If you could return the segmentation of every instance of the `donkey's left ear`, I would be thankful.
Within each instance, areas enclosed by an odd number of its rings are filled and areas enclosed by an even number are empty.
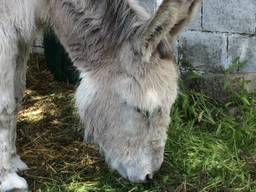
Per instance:
[[[170,42],[174,41],[176,37],[192,19],[196,12],[199,8],[201,4],[202,0],[164,0],[155,14],[146,25],[143,30],[142,36],[144,51],[148,53],[149,52],[153,52],[157,47],[162,39],[168,37]]]

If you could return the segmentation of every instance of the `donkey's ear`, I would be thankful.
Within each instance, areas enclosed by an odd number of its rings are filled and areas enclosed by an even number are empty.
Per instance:
[[[200,8],[201,2],[201,0],[195,0],[191,5],[188,10],[188,12],[183,16],[184,18],[180,20],[179,21],[179,22],[174,25],[169,32],[168,37],[169,42],[171,42],[175,41],[177,37],[188,25],[192,20],[197,13]]]
[[[155,50],[159,44],[162,39],[168,36],[169,40],[173,41],[179,32],[190,22],[196,11],[200,6],[202,0],[164,0],[155,14],[145,26],[142,34],[145,52],[149,51],[151,52]]]

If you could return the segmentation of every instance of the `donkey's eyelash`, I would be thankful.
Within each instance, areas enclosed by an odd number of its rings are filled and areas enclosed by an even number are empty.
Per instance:
[[[135,111],[139,112],[137,113],[142,113],[142,111],[139,107],[135,107]]]
[[[149,118],[150,114],[150,112],[146,110],[144,110],[138,107],[135,107],[135,111],[141,114],[142,114],[147,118]]]

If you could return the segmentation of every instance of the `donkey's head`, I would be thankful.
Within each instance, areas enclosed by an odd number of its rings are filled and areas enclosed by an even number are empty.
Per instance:
[[[162,4],[154,16],[138,26],[133,35],[121,45],[119,50],[115,54],[115,58],[109,60],[112,61],[95,71],[82,72],[82,80],[76,94],[78,108],[81,117],[86,126],[85,134],[86,140],[91,140],[97,143],[106,160],[112,169],[116,170],[124,177],[134,182],[143,182],[153,177],[153,173],[159,169],[163,161],[164,149],[167,136],[166,132],[170,120],[169,115],[170,108],[175,100],[177,93],[177,83],[178,75],[175,64],[175,59],[168,44],[173,41],[177,35],[188,23],[200,5],[201,0],[164,0]]]

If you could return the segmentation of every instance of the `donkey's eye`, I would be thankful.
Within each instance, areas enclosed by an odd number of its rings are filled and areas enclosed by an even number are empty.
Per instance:
[[[142,110],[138,107],[136,107],[135,110],[136,112],[141,113],[142,113]]]
[[[146,118],[149,118],[150,114],[149,111],[140,109],[139,107],[135,107],[135,111],[139,113],[144,115]]]

